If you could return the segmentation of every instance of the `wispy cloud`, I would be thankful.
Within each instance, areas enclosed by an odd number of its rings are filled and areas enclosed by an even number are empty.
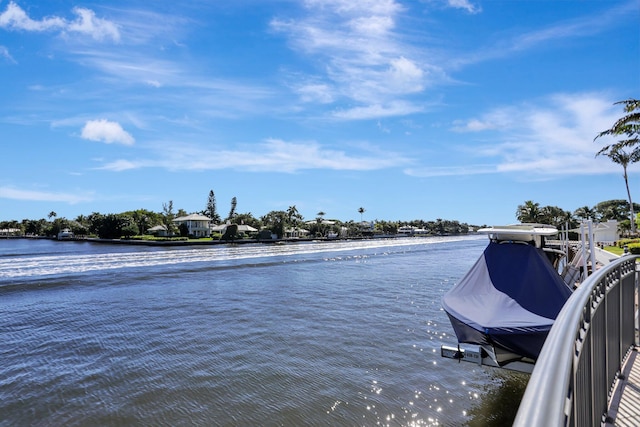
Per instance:
[[[454,68],[494,59],[506,57],[515,53],[541,47],[547,47],[552,43],[577,38],[594,36],[605,30],[616,26],[619,19],[627,16],[631,13],[637,13],[638,6],[636,1],[628,1],[616,5],[596,15],[588,15],[578,18],[559,21],[549,26],[518,34],[506,39],[501,39],[492,44],[479,49],[476,53],[471,52],[457,57],[450,63]]]
[[[396,27],[399,16],[404,10],[402,5],[392,0],[355,2],[339,0],[329,1],[314,1],[305,1],[307,15],[296,19],[277,18],[272,20],[270,28],[287,36],[292,47],[299,52],[321,62],[313,84],[297,86],[302,101],[319,101],[325,103],[331,101],[346,100],[356,104],[351,111],[344,111],[335,117],[354,119],[382,117],[390,115],[399,115],[422,110],[418,103],[402,110],[388,105],[393,104],[411,104],[410,96],[423,92],[425,88],[438,73],[434,73],[433,66],[422,64],[415,49],[410,44],[402,42],[402,38]]]
[[[37,32],[58,31],[62,33],[76,33],[89,36],[95,40],[101,41],[107,39],[118,42],[120,38],[120,34],[116,25],[108,20],[98,18],[92,10],[75,6],[72,11],[76,15],[76,19],[70,20],[56,16],[39,19],[33,19],[19,6],[15,2],[11,1],[0,15],[0,28],[16,31],[30,31]]]
[[[361,171],[375,170],[403,166],[410,163],[409,159],[400,154],[387,151],[382,152],[374,147],[351,147],[350,151],[326,148],[314,141],[290,142],[279,139],[270,139],[245,149],[210,148],[182,143],[155,143],[154,147],[157,157],[153,159],[131,160],[120,159],[96,168],[118,172],[132,169],[157,167],[173,170],[208,170],[231,169],[255,172],[295,173],[303,170],[318,169]]]
[[[103,73],[110,78],[116,78],[125,83],[138,83],[155,87],[175,84],[179,80],[181,76],[184,78],[186,70],[181,66],[171,61],[150,57],[141,53],[133,56],[131,51],[116,51],[86,50],[77,50],[73,52],[74,56],[84,65],[95,69]]]
[[[468,134],[464,138],[470,138],[470,134],[482,135],[482,140],[491,142],[468,147],[467,152],[472,153],[479,158],[493,158],[495,162],[493,167],[481,167],[479,173],[496,172],[511,172],[540,177],[610,173],[618,168],[607,159],[594,157],[600,146],[593,138],[601,131],[609,128],[618,118],[620,111],[606,95],[587,93],[584,94],[558,94],[526,104],[505,106],[490,111],[480,116],[456,122],[452,128],[455,132]],[[457,174],[460,169],[456,166],[450,171]]]
[[[171,14],[167,14],[156,11],[160,8],[153,8],[153,10],[135,9],[135,3],[132,3],[131,7],[126,7],[122,9],[110,8],[111,13],[110,17],[117,26],[120,36],[122,44],[140,46],[150,46],[161,47],[162,51],[172,47],[183,47],[178,40],[186,33],[193,29],[194,22],[179,13]]]
[[[380,118],[398,116],[403,116],[423,111],[425,107],[404,101],[392,101],[384,105],[378,104],[373,104],[361,107],[355,107],[347,109],[339,109],[332,112],[331,116],[338,119],[353,120],[367,119],[375,117]]]
[[[104,142],[108,144],[113,143],[117,143],[125,145],[130,145],[134,144],[135,140],[129,133],[125,131],[119,123],[106,120],[107,119],[101,119],[97,120],[91,120],[86,123],[81,132],[81,138],[95,141]]]
[[[93,195],[88,193],[84,193],[75,192],[71,193],[51,192],[31,190],[6,186],[2,186],[0,189],[0,198],[6,199],[28,201],[36,201],[59,202],[74,204],[91,201],[93,200]]]
[[[196,111],[195,115],[211,116],[231,118],[264,112],[265,102],[275,98],[277,88],[236,79],[200,73],[202,66],[184,61],[171,60],[172,55],[158,57],[157,52],[149,52],[144,48],[123,44],[118,50],[92,49],[82,47],[71,51],[71,59],[84,67],[97,71],[97,77],[110,88],[110,96],[130,99],[133,92],[137,98],[134,102],[171,103],[177,111],[185,110]],[[86,97],[95,96],[102,99],[105,95],[93,86],[82,94]],[[145,90],[143,99],[139,91],[132,92],[132,88]],[[282,96],[278,100],[282,105]],[[275,109],[271,106],[271,113]]]
[[[439,166],[429,167],[408,168],[404,170],[404,173],[410,176],[420,178],[455,176],[480,175],[485,174],[494,174],[499,172],[499,171],[496,165],[481,164],[468,164],[470,165],[443,167]]]
[[[142,168],[146,166],[153,166],[152,162],[137,162],[121,159],[108,163],[102,166],[95,169],[102,170],[106,170],[114,172],[119,172],[136,169]]]
[[[16,63],[15,59],[11,56],[8,49],[4,46],[0,45],[0,58],[3,58],[10,62],[15,64]]]
[[[448,5],[453,8],[462,9],[472,14],[476,14],[481,12],[482,10],[480,6],[474,4],[468,0],[447,0]]]

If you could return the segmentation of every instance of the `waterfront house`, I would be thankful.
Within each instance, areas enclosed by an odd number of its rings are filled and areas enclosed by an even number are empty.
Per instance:
[[[174,219],[173,222],[177,227],[179,227],[184,224],[187,227],[189,236],[198,237],[209,237],[211,232],[210,227],[211,220],[209,217],[199,214],[190,214],[190,215],[179,217]]]
[[[397,231],[398,236],[399,235],[406,236],[425,235],[429,235],[429,230],[412,226],[401,226]]]
[[[167,237],[168,235],[168,231],[166,226],[164,225],[155,225],[157,226],[152,227],[147,230],[147,234],[148,233],[158,237]]]
[[[308,236],[309,232],[308,230],[296,227],[292,227],[290,228],[286,228],[285,231],[285,238],[305,238]]]
[[[7,228],[3,229],[0,229],[0,237],[13,237],[20,236],[23,234],[21,229],[19,228]]]

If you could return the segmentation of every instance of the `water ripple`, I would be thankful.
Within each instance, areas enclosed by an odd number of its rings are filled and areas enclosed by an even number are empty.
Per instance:
[[[483,244],[432,239],[408,239],[401,241],[318,243],[275,246],[245,245],[235,247],[121,250],[113,252],[51,254],[50,245],[44,253],[0,258],[1,283],[15,283],[18,290],[0,293],[0,426],[26,425],[43,426],[303,425],[308,426],[398,425],[402,426],[459,425],[466,421],[464,413],[489,382],[485,373],[474,365],[441,360],[436,350],[453,333],[439,302],[442,295],[465,272],[482,250]],[[82,247],[96,252],[96,245]],[[100,252],[110,248],[97,246]]]

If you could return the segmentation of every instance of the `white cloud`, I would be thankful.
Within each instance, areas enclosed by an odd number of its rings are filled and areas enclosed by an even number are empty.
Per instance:
[[[89,35],[96,40],[111,39],[116,42],[120,40],[120,34],[117,26],[113,23],[103,19],[97,18],[92,10],[84,8],[77,7],[72,10],[78,16],[76,20],[68,23],[66,29],[71,32],[76,32]]]
[[[576,175],[609,173],[619,171],[619,167],[605,158],[595,158],[595,154],[607,141],[594,141],[595,136],[600,132],[611,127],[621,114],[619,106],[613,105],[614,101],[603,95],[586,93],[587,94],[559,94],[526,104],[500,107],[477,118],[472,118],[456,124],[453,130],[482,134],[482,144],[467,149],[479,157],[494,158],[496,172],[515,172],[541,176]]]
[[[0,187],[0,198],[15,200],[34,201],[41,201],[64,202],[74,204],[93,200],[93,196],[89,194],[74,193],[47,192],[21,189],[7,186]]]
[[[617,4],[601,13],[578,18],[560,21],[542,28],[523,33],[508,39],[501,39],[493,45],[485,47],[477,52],[460,55],[452,61],[452,66],[457,67],[505,57],[517,52],[534,49],[564,40],[594,36],[609,28],[616,26],[621,18],[637,13],[637,2],[630,1]]]
[[[10,62],[12,63],[16,63],[16,61],[14,59],[10,54],[8,49],[4,46],[0,45],[0,58],[4,58]]]
[[[278,170],[290,172],[306,169],[360,170],[358,171],[383,169],[406,163],[406,159],[394,153],[389,152],[379,153],[349,154],[344,151],[325,148],[315,142],[289,142],[278,139],[270,139],[261,144],[260,148],[250,163],[249,169],[258,170]]]
[[[377,128],[382,132],[388,134],[392,133],[391,132],[389,128],[385,126],[379,121],[378,121],[376,125]]]
[[[440,166],[428,167],[428,166],[417,168],[409,168],[404,170],[404,173],[410,176],[421,178],[435,177],[452,176],[478,175],[481,174],[491,174],[499,172],[498,168],[494,165],[484,164],[457,166]]]
[[[403,57],[391,60],[390,67],[388,72],[389,78],[387,81],[389,86],[393,87],[399,93],[406,93],[419,92],[424,89],[423,83],[424,73],[414,62]]]
[[[383,36],[393,29],[395,25],[393,19],[389,16],[360,16],[346,23],[355,33],[364,34],[368,34],[372,36]]]
[[[302,170],[323,169],[362,171],[375,170],[407,165],[411,161],[400,154],[387,151],[382,152],[372,147],[361,147],[360,153],[347,153],[346,151],[326,148],[314,141],[296,142],[289,142],[278,139],[269,139],[264,142],[244,149],[214,149],[181,143],[169,142],[156,144],[158,158],[131,161],[122,159],[106,164],[98,169],[115,171],[117,172],[131,169],[152,167],[173,170],[206,170],[233,169],[254,172],[294,173]]]
[[[496,108],[489,112],[483,114],[481,118],[473,118],[466,121],[458,120],[453,123],[452,130],[458,132],[475,132],[487,130],[494,130],[505,129],[513,125],[513,121],[517,119],[518,115],[518,111],[512,107],[499,107],[501,108]]]
[[[337,119],[346,120],[361,120],[373,118],[378,118],[398,116],[402,116],[421,112],[424,111],[422,107],[408,102],[400,101],[396,101],[385,105],[377,104],[343,110],[337,110],[332,113],[332,116]]]
[[[102,170],[106,170],[110,171],[119,172],[128,170],[137,169],[145,165],[139,162],[134,162],[127,160],[120,159],[113,162],[108,163],[101,167],[95,169]]]
[[[37,21],[28,17],[25,11],[18,6],[15,2],[10,1],[5,11],[0,14],[0,27],[14,30],[37,31],[46,31],[52,29],[59,29],[64,28],[65,24],[64,19],[57,17],[44,18],[44,19]]]
[[[358,15],[363,14],[384,15],[396,13],[403,8],[395,0],[361,0],[357,1],[349,0],[306,0],[305,2],[308,6],[317,8],[321,10],[326,8],[331,10],[340,15]]]
[[[102,40],[108,38],[119,42],[120,36],[117,26],[113,23],[103,19],[97,18],[92,10],[78,7],[74,8],[73,11],[78,17],[73,21],[68,21],[65,19],[57,16],[44,18],[40,20],[35,20],[29,17],[21,7],[11,0],[4,12],[0,13],[0,28],[5,28],[11,30],[33,31],[38,32],[51,31],[58,30],[64,32],[74,32],[88,35],[97,40]]]
[[[109,144],[112,143],[118,143],[126,145],[132,145],[135,141],[133,137],[121,127],[120,123],[109,121],[105,119],[87,121],[81,132],[81,137],[88,140],[104,142]]]
[[[473,4],[468,0],[447,0],[449,6],[454,8],[463,9],[472,14],[476,14],[481,12],[481,7]]]
[[[407,97],[424,91],[433,81],[442,79],[443,73],[437,66],[421,63],[419,57],[421,48],[416,48],[402,41],[401,29],[395,29],[404,7],[394,0],[372,1],[329,0],[325,1],[314,0],[305,2],[308,14],[298,19],[274,19],[271,23],[272,29],[286,35],[294,49],[314,59],[319,65],[318,72],[313,79],[315,84],[312,88],[332,88],[326,97],[315,97],[309,96],[320,92],[298,92],[304,102],[337,103],[345,100],[353,107],[348,114],[331,115],[343,119],[377,118],[421,109],[416,106],[397,108],[398,104],[408,106],[411,102]]]
[[[295,87],[295,91],[299,94],[301,101],[306,102],[317,102],[322,104],[326,104],[330,103],[334,101],[333,90],[328,84],[318,83],[319,84],[309,83]]]

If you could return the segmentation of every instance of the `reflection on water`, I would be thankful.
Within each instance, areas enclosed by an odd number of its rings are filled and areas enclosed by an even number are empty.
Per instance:
[[[485,393],[475,406],[468,411],[470,419],[466,425],[470,427],[489,427],[512,426],[514,420],[529,379],[531,375],[527,374],[507,371],[496,370],[492,372],[492,380],[490,384],[487,384]]]

